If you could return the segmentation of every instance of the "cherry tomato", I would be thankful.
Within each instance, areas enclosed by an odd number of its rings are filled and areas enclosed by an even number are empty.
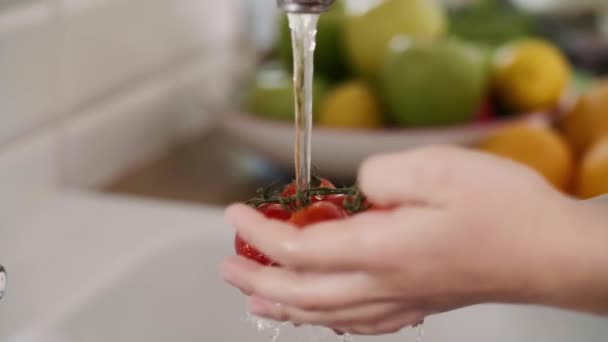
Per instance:
[[[322,196],[313,196],[310,200],[310,205],[298,209],[295,213],[285,208],[280,204],[263,204],[256,209],[269,218],[283,221],[287,221],[295,226],[303,229],[307,226],[325,221],[348,218],[349,214],[344,208],[344,203],[350,201],[354,201],[355,197],[351,195],[339,194],[333,194]],[[235,249],[237,254],[257,262],[262,265],[271,266],[281,266],[267,257],[253,246],[249,244],[237,235],[235,238]],[[291,183],[284,188],[281,194],[282,197],[291,197],[296,195],[296,187],[295,183]],[[318,188],[324,188],[335,189],[334,185],[326,179],[321,179]],[[370,205],[366,199],[362,204],[362,208],[366,208],[372,210],[382,210]],[[298,206],[297,204],[293,204],[295,210]]]
[[[316,202],[307,207],[301,209],[293,214],[289,221],[291,223],[298,227],[305,227],[320,222],[338,219],[342,219],[348,216],[346,212],[342,207],[329,202]]]
[[[297,189],[296,184],[297,183],[293,182],[289,184],[283,189],[283,190],[281,194],[282,197],[290,197],[296,195]],[[321,182],[319,186],[319,188],[327,188],[334,189],[335,185],[328,180],[324,178],[321,178]]]
[[[277,264],[268,258],[254,247],[246,242],[237,234],[234,242],[237,255],[242,256],[266,266],[275,266]],[[286,221],[292,216],[292,213],[279,204],[265,204],[257,208],[257,210],[264,214],[268,218]]]
[[[313,199],[311,199],[311,202],[316,202],[323,201],[332,203],[342,208],[345,200],[347,198],[346,195],[342,194],[335,194],[337,195],[318,196],[313,197]]]
[[[329,195],[322,199],[321,201],[330,202],[344,209],[345,204],[354,204],[355,198],[354,196],[341,194],[335,195]],[[378,210],[378,208],[372,204],[366,199],[364,199],[360,206],[364,211]],[[315,202],[314,200],[311,202]]]
[[[310,225],[324,221],[346,218],[348,215],[342,207],[330,202],[316,202],[307,207],[301,209],[292,215],[287,211],[283,211],[290,214],[289,222],[298,227],[303,228]],[[244,240],[237,234],[235,238],[235,248],[237,255],[242,256],[266,266],[281,266],[273,261]],[[279,208],[274,205],[260,207],[266,216],[278,214],[283,215],[278,218],[276,216],[271,218],[284,220],[287,215],[282,212]]]
[[[287,210],[280,204],[272,203],[274,204],[264,204],[256,209],[263,214],[268,218],[284,221],[288,220],[292,216],[291,212]]]
[[[237,255],[245,257],[258,263],[265,266],[272,266],[277,264],[271,260],[252,246],[246,242],[237,234],[235,238],[235,248]]]

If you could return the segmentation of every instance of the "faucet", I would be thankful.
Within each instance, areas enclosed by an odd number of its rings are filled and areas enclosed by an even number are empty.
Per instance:
[[[0,266],[0,298],[1,300],[6,291],[7,279],[7,274],[5,269],[1,264]]]
[[[277,0],[278,7],[289,13],[300,13],[315,14],[319,14],[328,10],[332,4],[333,4],[334,0]]]

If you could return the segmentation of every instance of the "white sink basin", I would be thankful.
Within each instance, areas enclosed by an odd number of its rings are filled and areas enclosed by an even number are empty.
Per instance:
[[[220,261],[232,252],[232,229],[224,224],[220,210],[174,207],[156,203],[67,196],[59,202],[53,212],[39,215],[37,219],[45,221],[48,229],[63,230],[78,229],[82,234],[73,237],[53,240],[46,263],[48,270],[54,267],[57,278],[52,278],[39,267],[46,262],[16,263],[9,278],[10,282],[6,302],[0,303],[0,341],[13,342],[102,342],[119,341],[166,342],[170,341],[223,342],[270,342],[270,334],[259,334],[245,319],[242,295],[221,282],[217,271]],[[608,338],[608,321],[600,318],[546,309],[491,305],[470,308],[428,319],[425,342],[605,342]],[[279,341],[322,341],[308,338],[321,329],[284,327]],[[398,335],[373,338],[356,338],[356,341],[414,341],[414,331],[405,331]],[[119,242],[92,235],[104,229],[109,236],[114,236]],[[325,332],[323,341],[340,341]],[[69,216],[55,214],[64,209]],[[49,264],[50,259],[60,264]],[[38,270],[38,274],[26,274]],[[20,287],[31,292],[20,291]]]

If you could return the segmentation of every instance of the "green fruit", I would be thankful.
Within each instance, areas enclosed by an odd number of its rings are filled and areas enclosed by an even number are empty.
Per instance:
[[[447,28],[447,15],[441,4],[436,0],[386,0],[382,3],[361,16],[350,16],[347,21],[345,31],[346,47],[350,63],[359,75],[368,78],[375,78],[380,74],[389,42],[397,35],[405,35],[410,37],[433,38],[443,35]]]
[[[513,9],[506,8],[493,1],[491,2],[483,2],[479,4],[454,11],[450,14],[450,30],[451,34],[461,39],[486,45],[493,47],[497,47],[513,40],[532,35],[536,32],[534,19],[529,15]]]
[[[346,54],[344,44],[344,27],[346,18],[344,6],[342,1],[337,1],[332,6],[331,10],[321,15],[318,23],[317,32],[317,41],[315,53],[315,75],[337,81],[344,79],[348,76],[348,69],[346,61]],[[288,70],[293,70],[293,54],[291,38],[291,32],[288,21],[287,16],[281,14],[280,25],[280,30],[278,46],[278,51],[281,61]]]
[[[487,58],[483,51],[473,46],[454,40],[411,40],[405,37],[397,37],[393,42],[381,80],[386,102],[389,108],[389,113],[394,122],[402,126],[420,126],[447,125],[466,122],[473,119],[485,95],[488,81]]]
[[[258,73],[249,93],[246,100],[246,107],[250,112],[259,116],[276,120],[293,121],[295,116],[295,110],[293,84],[291,75],[284,70],[273,65],[265,68]],[[323,99],[327,87],[326,83],[323,79],[317,78],[314,80],[313,91],[314,100],[313,113],[316,113],[318,105]]]

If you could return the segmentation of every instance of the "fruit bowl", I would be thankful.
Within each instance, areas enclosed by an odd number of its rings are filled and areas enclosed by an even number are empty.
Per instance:
[[[381,153],[406,150],[432,144],[448,144],[466,146],[473,146],[500,129],[510,125],[523,122],[544,125],[549,123],[553,113],[539,112],[482,122],[447,127],[423,128],[395,128],[360,130],[338,129],[319,127],[314,128],[312,141],[313,165],[326,176],[345,178],[354,177],[361,162],[370,156]],[[293,168],[295,129],[292,123],[261,118],[246,112],[235,110],[225,114],[223,124],[227,134],[255,149],[271,160],[286,168]]]

